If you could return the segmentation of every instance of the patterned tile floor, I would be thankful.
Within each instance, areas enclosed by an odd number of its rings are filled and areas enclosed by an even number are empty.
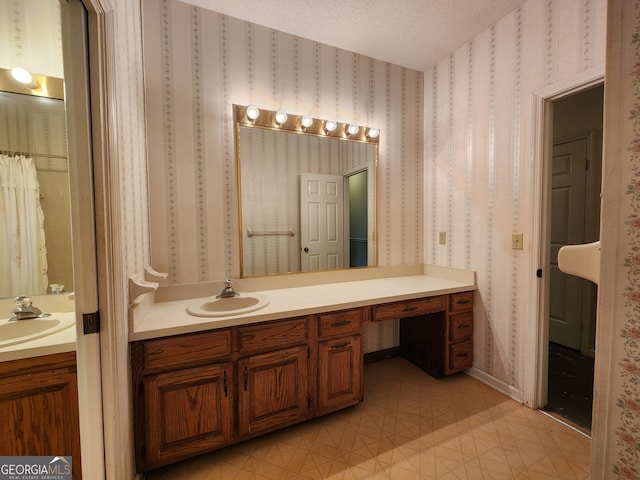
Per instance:
[[[146,480],[319,479],[375,479],[424,480],[499,479],[529,480],[589,479],[590,439],[541,413],[527,408],[465,374],[437,381],[401,358],[397,357],[365,366],[365,401],[361,405],[149,473]]]

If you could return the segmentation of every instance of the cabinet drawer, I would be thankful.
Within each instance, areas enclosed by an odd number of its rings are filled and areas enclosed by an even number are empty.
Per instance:
[[[238,349],[241,354],[261,352],[265,352],[275,348],[281,348],[307,342],[308,334],[307,317],[300,318],[282,321],[271,322],[263,324],[238,328]]]
[[[450,295],[450,302],[449,311],[452,313],[470,310],[473,308],[473,290],[468,292],[456,293]]]
[[[454,315],[451,315],[449,319],[449,340],[452,342],[457,342],[471,337],[473,333],[473,314],[470,312],[466,312]]]
[[[354,309],[335,312],[319,315],[319,337],[323,338],[348,334],[360,333],[362,322],[362,309]]]
[[[208,332],[169,338],[147,341],[143,343],[144,370],[160,370],[171,367],[208,363],[220,357],[231,353],[231,333],[229,329]]]
[[[473,340],[468,340],[451,345],[450,350],[450,367],[451,373],[473,367]]]
[[[391,319],[395,319],[446,310],[446,296],[437,296],[420,299],[409,300],[374,306],[372,308],[372,321],[379,321]]]

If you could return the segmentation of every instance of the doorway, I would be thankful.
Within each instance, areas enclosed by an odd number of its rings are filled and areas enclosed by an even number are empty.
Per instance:
[[[564,245],[590,243],[599,239],[603,99],[604,89],[601,84],[552,101],[550,106],[553,135],[549,167],[549,219],[550,227],[548,276],[549,280],[548,315],[547,399],[544,404],[547,411],[582,430],[590,431],[592,422],[593,386],[597,287],[592,282],[560,272],[557,262],[558,251]]]

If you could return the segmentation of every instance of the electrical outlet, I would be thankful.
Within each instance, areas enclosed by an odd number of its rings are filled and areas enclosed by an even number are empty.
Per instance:
[[[446,243],[446,232],[439,232],[439,244],[441,245],[445,245]]]
[[[523,248],[523,233],[513,233],[512,236],[512,249],[515,250],[522,250]]]

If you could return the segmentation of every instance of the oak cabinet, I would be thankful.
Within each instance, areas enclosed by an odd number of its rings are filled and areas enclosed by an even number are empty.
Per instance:
[[[444,373],[449,374],[459,372],[473,366],[473,291],[450,294],[447,314],[445,343],[446,353]]]
[[[366,313],[366,309],[356,308],[322,314],[318,315],[318,391],[317,406],[319,416],[357,404],[363,399],[363,365],[362,342],[362,325]]]
[[[139,471],[151,470],[310,418],[309,371],[310,346],[308,317],[287,319],[137,342],[131,345],[137,467]]]
[[[363,323],[400,318],[400,353],[435,376],[463,370],[472,365],[473,343],[472,291],[367,306],[135,342],[131,346],[132,374],[137,466],[139,471],[147,471],[315,417],[355,405],[363,400]]]
[[[308,418],[309,406],[307,370],[308,347],[305,345],[240,359],[238,363],[240,389],[238,401],[238,429],[241,436],[257,435],[299,422]]]
[[[318,354],[318,410],[320,415],[328,413],[357,404],[362,401],[363,393],[363,366],[362,343],[360,334],[343,339],[330,340],[319,343]]]
[[[80,438],[79,431],[76,362],[75,352],[64,353],[4,362],[0,362],[0,423],[2,427],[0,438],[0,451],[3,456],[72,456],[72,479],[77,480],[81,478]]]
[[[228,444],[232,440],[233,410],[233,364],[228,362],[200,367],[190,368],[145,376],[142,382],[142,397],[144,401],[145,442],[143,457],[145,466],[154,467],[191,457],[195,454]]]
[[[400,354],[422,369],[435,377],[439,377],[463,371],[473,366],[473,291],[414,300],[393,302],[372,307],[372,321],[400,318]]]

